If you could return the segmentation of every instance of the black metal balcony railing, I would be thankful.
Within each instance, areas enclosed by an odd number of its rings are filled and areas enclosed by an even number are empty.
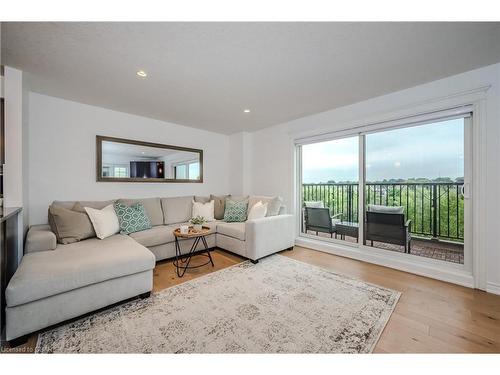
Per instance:
[[[365,198],[366,204],[374,204],[392,206],[404,206],[406,219],[412,219],[412,234],[454,240],[464,241],[464,200],[461,193],[462,183],[434,182],[427,183],[366,183],[365,188]],[[359,214],[358,183],[340,183],[336,184],[303,184],[303,201],[323,201],[325,207],[330,208],[332,215],[343,213],[343,221],[359,222]]]

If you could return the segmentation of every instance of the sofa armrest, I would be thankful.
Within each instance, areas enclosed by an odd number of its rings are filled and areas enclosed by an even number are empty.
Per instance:
[[[25,253],[30,253],[42,251],[53,250],[57,247],[57,241],[56,236],[50,229],[50,225],[33,225],[29,230],[27,234],[25,246]]]
[[[295,238],[295,234],[294,225],[295,219],[293,215],[278,215],[260,219],[248,220],[245,225],[246,241],[246,254],[249,259],[255,260],[271,254],[294,246]]]

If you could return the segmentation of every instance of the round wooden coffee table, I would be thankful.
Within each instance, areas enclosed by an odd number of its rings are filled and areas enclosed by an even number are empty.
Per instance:
[[[214,264],[205,237],[212,233],[211,228],[204,226],[202,227],[201,231],[195,231],[191,225],[187,234],[182,234],[179,227],[173,231],[175,239],[175,248],[176,252],[175,259],[173,263],[176,268],[177,277],[183,277],[187,269],[199,268],[211,264],[214,268]],[[181,239],[195,239],[188,253],[182,254],[179,241]],[[189,265],[192,257],[197,255],[201,256],[205,256],[209,259],[207,262],[200,265],[192,266]],[[198,244],[201,241],[204,247],[199,253],[195,253]]]

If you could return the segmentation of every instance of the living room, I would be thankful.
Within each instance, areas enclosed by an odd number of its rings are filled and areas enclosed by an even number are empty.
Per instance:
[[[38,358],[16,354],[162,354],[187,353],[208,354],[251,354],[256,361],[264,360],[259,354],[482,353],[500,353],[500,255],[496,233],[500,219],[500,201],[494,197],[499,183],[500,137],[500,21],[478,17],[452,22],[409,22],[405,17],[379,20],[276,19],[272,22],[251,18],[244,22],[185,22],[187,18],[158,22],[139,22],[132,19],[55,18],[48,16],[36,19],[14,15],[0,19],[2,88],[1,135],[2,358]]]

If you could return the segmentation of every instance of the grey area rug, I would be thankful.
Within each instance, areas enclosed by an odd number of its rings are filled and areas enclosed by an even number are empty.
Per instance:
[[[398,292],[333,273],[317,267],[279,255],[275,255],[264,259],[254,266],[248,261],[167,289],[155,294],[151,298],[133,301],[40,334],[36,349],[40,353],[324,353],[367,353],[372,351],[400,296]]]

